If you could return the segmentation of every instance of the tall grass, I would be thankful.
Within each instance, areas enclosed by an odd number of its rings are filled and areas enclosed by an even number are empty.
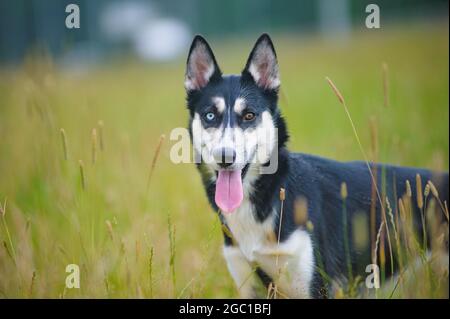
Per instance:
[[[113,297],[117,298],[136,297],[237,297],[238,293],[221,257],[222,234],[220,222],[210,208],[194,165],[174,165],[168,158],[169,143],[163,144],[161,135],[167,136],[173,127],[185,127],[187,122],[183,87],[184,61],[161,65],[130,62],[94,69],[81,76],[60,69],[48,56],[30,56],[20,68],[0,70],[0,199],[2,210],[0,233],[0,297]],[[322,84],[323,74],[330,74],[345,94],[362,146],[371,144],[370,129],[361,125],[374,116],[377,120],[379,150],[375,153],[380,161],[412,166],[434,167],[436,160],[448,170],[448,26],[437,25],[423,28],[398,28],[378,34],[354,34],[345,48],[312,39],[300,40],[287,36],[275,36],[285,97],[279,102],[291,134],[290,149],[342,160],[351,160],[363,158],[342,108],[333,107],[334,101]],[[422,254],[416,239],[409,234],[411,198],[400,193],[398,204],[391,203],[394,219],[399,216],[397,229],[401,251],[405,266],[404,280],[394,288],[383,282],[388,292],[378,291],[378,297],[442,297],[442,283],[445,278],[438,265],[444,229],[432,222],[431,206],[435,206],[448,222],[448,203],[438,201],[429,181],[421,181],[430,194],[424,197],[425,224],[439,236],[431,236],[432,254],[421,264],[429,264],[430,280],[411,281],[407,287],[408,270],[414,270],[420,279],[420,270],[406,265]],[[223,70],[239,72],[247,55],[248,43],[247,39],[222,45],[213,42]],[[73,263],[80,266],[81,289],[65,288],[66,266]],[[298,222],[311,231],[315,228],[307,215],[307,203],[300,203]],[[380,63],[389,62],[388,91],[380,87]],[[317,266],[321,271],[321,259],[317,256]],[[383,107],[385,96],[389,107]],[[357,296],[368,296],[358,291]],[[328,281],[326,273],[320,273]]]

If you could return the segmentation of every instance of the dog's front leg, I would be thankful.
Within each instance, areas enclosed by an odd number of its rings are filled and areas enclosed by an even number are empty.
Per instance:
[[[224,256],[226,260],[228,269],[230,273],[233,278],[239,292],[241,298],[257,298],[256,288],[258,285],[254,270],[241,251],[238,246],[229,246],[225,245],[223,250]]]

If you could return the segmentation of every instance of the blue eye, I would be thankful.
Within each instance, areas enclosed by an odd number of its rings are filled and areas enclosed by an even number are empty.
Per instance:
[[[211,121],[215,119],[215,114],[213,112],[209,112],[205,114],[205,118],[207,121]]]

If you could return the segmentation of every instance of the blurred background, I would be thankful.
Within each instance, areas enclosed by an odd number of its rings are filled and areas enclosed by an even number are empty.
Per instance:
[[[207,38],[224,73],[240,73],[259,33],[270,32],[279,58],[282,85],[279,104],[286,119],[291,138],[288,145],[291,150],[315,154],[343,161],[363,159],[344,111],[325,80],[326,75],[331,78],[344,96],[365,150],[373,161],[448,171],[449,156],[449,67],[448,0],[284,0],[211,1],[203,0],[164,1],[46,0],[0,0],[0,219],[0,297],[36,298],[107,297],[214,298],[239,296],[221,255],[222,238],[220,221],[209,206],[194,164],[173,164],[169,158],[171,129],[187,126],[188,116],[185,106],[184,77],[185,60],[192,36],[198,32]],[[438,274],[435,281],[420,280],[383,293],[379,297],[448,297],[448,267],[446,284]],[[65,284],[67,264],[80,266],[81,281],[79,289],[68,289]],[[66,29],[66,5],[76,3],[80,10],[80,29]],[[373,2],[379,6],[381,28],[366,28],[366,6]],[[367,228],[358,232],[367,246]]]
[[[220,4],[205,0],[173,0],[169,1],[157,0],[146,1],[142,0],[118,1],[97,0],[61,1],[24,0],[14,1],[2,0],[0,4],[0,59],[3,63],[20,62],[29,50],[37,46],[47,49],[52,56],[65,63],[93,63],[102,61],[106,58],[128,55],[151,61],[169,61],[183,54],[193,34],[200,33],[208,37],[220,38],[239,37],[265,32],[286,32],[298,35],[314,34],[327,37],[334,36],[346,37],[353,28],[359,29],[364,28],[366,6],[373,2],[366,0],[288,0],[282,2],[271,0],[226,1]],[[448,12],[448,0],[380,0],[375,3],[382,8],[382,25],[394,24],[441,19],[445,19]],[[66,16],[65,7],[71,3],[77,3],[81,12],[81,28],[77,30],[69,29],[63,27]]]

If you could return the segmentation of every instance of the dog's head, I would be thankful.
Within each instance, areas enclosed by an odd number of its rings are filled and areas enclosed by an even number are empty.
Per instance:
[[[203,37],[195,36],[188,55],[185,82],[188,108],[190,113],[190,131],[195,152],[201,160],[201,166],[205,167],[216,184],[215,202],[222,211],[233,212],[240,204],[244,195],[242,182],[245,175],[250,171],[254,172],[262,167],[267,167],[274,154],[287,140],[285,126],[277,105],[280,82],[277,59],[272,41],[267,34],[263,34],[257,41],[241,74],[223,76],[211,49]]]

